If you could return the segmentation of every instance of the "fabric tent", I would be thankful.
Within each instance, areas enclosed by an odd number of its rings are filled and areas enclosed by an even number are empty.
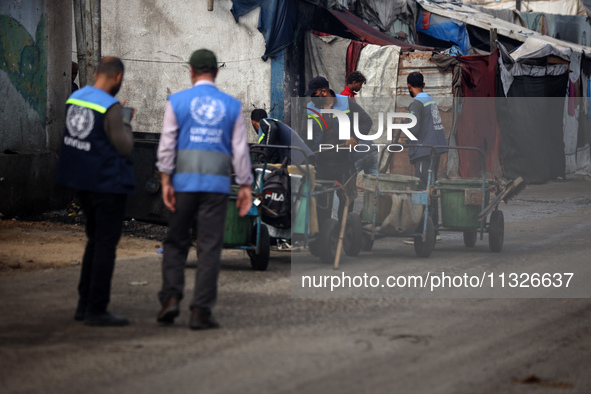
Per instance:
[[[501,82],[502,82],[504,94],[508,95],[514,76],[533,76],[562,75],[569,72],[569,68],[568,64],[548,64],[544,60],[537,64],[530,59],[543,59],[549,56],[554,56],[569,61],[573,55],[573,51],[569,48],[552,45],[547,42],[535,37],[529,37],[522,46],[510,54],[501,44],[499,47],[501,56],[499,61]],[[581,71],[579,67],[579,71],[572,70],[577,74]]]
[[[367,20],[373,23],[383,31],[389,31],[397,19],[409,25],[413,25],[415,21],[414,12],[414,0],[359,0],[360,15]]]
[[[259,18],[258,29],[264,36],[266,43],[266,50],[262,57],[263,60],[278,53],[293,42],[295,28],[297,23],[297,8],[295,0],[232,0],[233,5],[231,11],[238,24],[239,17],[249,12],[257,7],[261,7]]]
[[[370,116],[374,122],[371,134],[377,132],[379,124],[378,120],[381,112],[384,115],[390,112],[395,112],[396,108],[399,61],[401,48],[395,45],[381,46],[368,44],[361,52],[357,69],[365,75],[367,80],[356,99],[359,104]],[[378,144],[388,144],[392,142],[387,140],[387,135],[385,131],[380,138],[371,142]],[[386,159],[387,154],[378,156]],[[381,161],[380,167],[384,164]]]
[[[337,94],[341,92],[345,85],[346,71],[346,61],[347,51],[350,44],[351,40],[331,35],[327,35],[319,36],[308,30],[305,35],[305,87],[314,76],[324,76],[329,82],[330,88]]]
[[[480,148],[486,154],[486,168],[487,176],[502,176],[502,170],[499,158],[500,158],[501,137],[496,116],[495,96],[496,74],[499,54],[497,50],[492,55],[482,55],[460,56],[456,59],[462,64],[462,102],[461,111],[458,116],[457,137],[458,146],[468,146]],[[477,177],[481,176],[480,170],[482,166],[480,154],[460,149],[460,176],[465,177]]]
[[[346,63],[346,77],[352,72],[357,70],[357,65],[359,60],[360,54],[362,50],[366,44],[356,41],[351,40],[350,44],[347,50]]]
[[[530,0],[521,2],[521,11],[541,12],[551,14],[591,16],[588,10],[591,9],[591,0]],[[476,4],[491,9],[515,9],[515,0],[464,0],[464,4]]]
[[[502,138],[502,146],[501,151],[505,176],[511,179],[521,176],[527,183],[542,183],[559,178],[565,178],[565,160],[563,134],[564,103],[566,99],[564,94],[568,79],[568,74],[553,76],[516,76],[506,98],[497,99],[497,117]]]
[[[586,46],[591,45],[591,26],[587,21],[587,17],[581,16],[559,15],[528,12],[526,13],[520,13],[521,17],[525,22],[528,28],[552,37]]]
[[[395,45],[407,50],[411,49],[425,51],[433,50],[435,48],[412,44],[399,40],[379,31],[379,30],[370,26],[361,19],[349,11],[347,10],[325,9],[336,18],[354,35],[359,38],[359,40],[365,43],[383,46],[386,45]]]

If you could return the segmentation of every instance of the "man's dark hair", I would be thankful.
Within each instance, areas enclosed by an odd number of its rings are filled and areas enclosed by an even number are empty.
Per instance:
[[[413,72],[408,75],[407,79],[407,83],[416,88],[423,88],[424,83],[424,79],[422,74],[419,72]]]
[[[251,113],[251,119],[252,121],[261,122],[259,121],[268,117],[268,116],[267,112],[263,109],[254,109]]]
[[[361,72],[357,71],[352,71],[347,78],[347,84],[350,84],[356,82],[366,83],[366,79],[365,77]]]
[[[106,57],[101,59],[97,67],[96,72],[98,74],[104,74],[110,77],[114,77],[119,73],[124,73],[124,67],[123,63],[119,58],[113,57]]]
[[[196,76],[200,76],[205,74],[209,74],[213,76],[215,78],[217,75],[218,70],[214,67],[210,67],[196,68],[191,67],[195,75]]]

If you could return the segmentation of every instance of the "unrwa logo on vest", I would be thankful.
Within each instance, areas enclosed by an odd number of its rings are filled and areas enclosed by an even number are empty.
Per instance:
[[[197,97],[192,100],[190,110],[192,118],[199,124],[207,126],[213,126],[218,125],[225,115],[226,109],[223,102],[214,98],[206,96],[207,97]]]
[[[431,114],[432,116],[435,129],[438,130],[443,129],[442,119],[441,118],[440,113],[436,105],[431,105]]]
[[[68,109],[67,113],[66,122],[67,129],[71,136],[82,140],[86,138],[91,132],[94,126],[94,114],[92,110],[88,108],[75,105],[71,105]]]

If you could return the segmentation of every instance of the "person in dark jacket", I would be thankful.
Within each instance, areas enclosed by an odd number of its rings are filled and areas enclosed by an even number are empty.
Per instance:
[[[287,156],[289,164],[293,163],[301,165],[305,164],[307,157],[309,164],[314,154],[301,138],[288,126],[282,122],[276,119],[269,118],[267,112],[263,109],[254,109],[251,114],[251,123],[258,135],[258,143],[264,145],[276,145],[300,148],[296,149],[266,148],[266,151],[268,163],[282,163]]]
[[[84,254],[78,290],[79,299],[74,318],[92,326],[122,326],[128,324],[128,319],[110,313],[107,309],[110,299],[111,282],[114,269],[116,247],[121,235],[127,196],[134,191],[135,183],[131,157],[133,146],[132,126],[124,123],[121,110],[122,106],[114,96],[119,92],[123,80],[124,66],[120,59],[113,57],[105,57],[99,63],[94,77],[96,82],[93,86],[87,86],[74,92],[67,101],[66,129],[63,138],[57,173],[56,183],[76,189],[86,220],[86,232],[88,239]]]
[[[363,170],[365,174],[377,175],[378,171],[378,153],[376,147],[371,147],[368,152],[353,152],[351,156],[351,160],[354,164],[356,173],[359,173]],[[341,93],[341,95],[351,97],[351,99],[355,101],[355,96],[358,94],[366,80],[365,76],[359,71],[353,71],[348,75],[346,80],[347,84]]]
[[[414,99],[408,108],[409,112],[416,116],[417,124],[409,130],[417,139],[416,144],[442,146],[447,145],[446,137],[439,110],[436,103],[430,96],[423,92],[425,85],[423,75],[419,72],[413,72],[407,76],[407,86],[410,94]],[[421,187],[426,188],[428,180],[428,173],[431,162],[430,154],[431,148],[413,147],[409,147],[409,157],[410,161],[415,167],[415,176],[421,179]],[[433,183],[437,180],[437,176],[441,154],[447,152],[447,148],[437,148],[433,163],[432,181]],[[431,209],[431,216],[436,227],[438,223],[438,207],[435,199]]]
[[[340,126],[338,119],[335,115],[326,114],[321,117],[321,111],[326,109],[339,110],[347,115],[350,125],[354,125],[354,114],[358,114],[358,120],[359,132],[364,135],[369,134],[372,126],[372,121],[369,115],[353,100],[349,97],[336,94],[331,90],[327,79],[319,75],[309,82],[306,96],[311,96],[312,100],[307,104],[307,117],[312,120],[312,140],[307,141],[308,145],[316,154],[317,179],[336,181],[343,185],[348,182],[347,187],[350,198],[355,196],[356,180],[350,178],[356,173],[352,157],[354,149],[358,142],[358,138],[351,132],[349,140],[341,140],[339,136]],[[344,209],[344,194],[339,192],[338,218],[341,219]],[[353,207],[353,200],[350,204],[351,211]],[[328,150],[326,146],[333,146]]]

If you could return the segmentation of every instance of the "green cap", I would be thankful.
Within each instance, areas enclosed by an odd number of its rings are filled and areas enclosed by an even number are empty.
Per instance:
[[[212,51],[205,49],[200,49],[193,52],[190,58],[189,63],[191,67],[195,69],[206,68],[217,68],[217,60],[215,55]]]

